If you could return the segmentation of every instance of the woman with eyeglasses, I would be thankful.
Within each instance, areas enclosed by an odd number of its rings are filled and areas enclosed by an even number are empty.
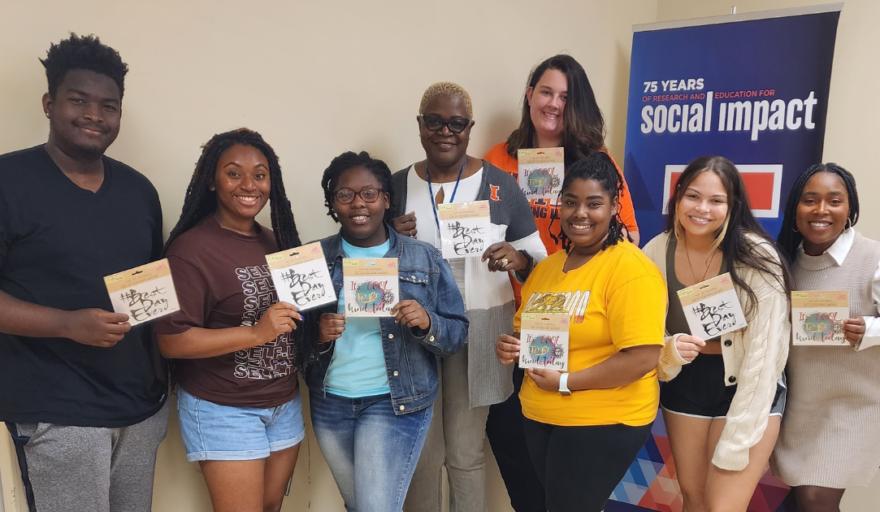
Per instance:
[[[604,141],[604,120],[585,70],[573,57],[561,53],[544,60],[530,74],[523,99],[520,124],[505,141],[495,145],[485,155],[485,160],[516,177],[518,172],[518,149],[563,147],[566,167],[594,152],[608,153]],[[487,434],[513,505],[518,512],[543,510],[544,496],[537,478],[521,448],[523,442],[522,417],[518,394],[514,393],[507,401],[491,407],[487,425]],[[553,254],[562,247],[558,205],[542,200],[531,200],[531,207],[540,235],[548,254]],[[614,163],[622,186],[618,199],[619,215],[631,240],[638,245],[638,228],[628,187],[622,172]],[[523,371],[514,369],[514,387],[518,391],[523,379]],[[518,299],[519,288],[514,285]]]
[[[437,356],[447,356],[457,351],[465,341],[468,323],[461,298],[450,269],[435,247],[395,233],[385,221],[392,199],[391,174],[386,164],[365,153],[347,152],[335,157],[323,174],[322,183],[328,214],[342,226],[338,233],[320,241],[338,299],[336,304],[305,313],[302,355],[307,362],[305,374],[310,390],[310,409],[316,437],[348,510],[362,512],[389,512],[400,511],[432,417],[432,406],[438,391]],[[398,258],[400,298],[391,317],[347,317],[343,289],[343,258]]]
[[[794,290],[846,290],[849,295],[850,318],[839,319],[839,327],[850,347],[792,346],[787,369],[791,396],[773,457],[773,468],[786,484],[792,486],[798,510],[805,512],[837,511],[846,488],[869,485],[877,474],[880,458],[880,390],[877,377],[880,367],[880,242],[862,236],[854,227],[859,219],[859,197],[853,175],[835,163],[813,165],[796,180],[791,189],[778,239],[783,252],[791,265]]]
[[[498,241],[487,248],[482,257],[451,259],[449,263],[462,294],[470,323],[466,347],[458,353],[441,361],[441,395],[435,406],[435,417],[406,502],[407,510],[422,512],[440,511],[441,503],[441,471],[445,462],[449,479],[450,501],[456,511],[486,511],[484,435],[488,406],[506,399],[512,392],[510,369],[502,366],[494,356],[494,338],[510,329],[514,312],[514,299],[509,275],[521,281],[527,277],[534,264],[546,256],[525,197],[513,178],[490,164],[467,154],[470,131],[474,123],[471,99],[465,88],[450,82],[432,84],[423,94],[417,118],[420,137],[427,158],[396,173],[393,178],[394,200],[392,207],[395,230],[439,248],[441,244],[437,204],[489,200],[491,228],[490,239]]]

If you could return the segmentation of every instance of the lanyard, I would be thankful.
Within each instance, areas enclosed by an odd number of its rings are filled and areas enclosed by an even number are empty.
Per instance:
[[[440,227],[438,212],[435,197],[433,192],[431,176],[427,159],[425,165],[425,170],[427,179],[430,198],[430,202],[432,206],[432,211],[435,219],[435,223],[439,233]],[[456,179],[452,194],[448,202],[453,204],[467,159],[466,157],[462,163]]]

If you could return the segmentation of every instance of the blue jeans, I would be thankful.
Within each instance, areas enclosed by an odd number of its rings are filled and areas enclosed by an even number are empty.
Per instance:
[[[350,399],[314,390],[310,395],[310,407],[313,426],[318,443],[337,484],[348,512],[387,512],[400,511],[431,422],[432,407],[399,416],[393,413],[390,394]]]

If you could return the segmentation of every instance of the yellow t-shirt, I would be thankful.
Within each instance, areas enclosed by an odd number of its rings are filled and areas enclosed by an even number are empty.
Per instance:
[[[582,266],[566,273],[562,270],[568,254],[561,250],[543,260],[531,273],[522,290],[523,303],[513,322],[518,332],[522,312],[552,312],[561,310],[570,313],[569,342],[569,372],[573,373],[599,364],[623,349],[636,346],[664,344],[664,327],[667,297],[665,283],[657,267],[634,245],[628,242],[621,242],[598,253]],[[520,392],[523,414],[529,419],[548,424],[567,426],[605,425],[622,423],[631,426],[647,425],[655,419],[659,400],[659,386],[656,370],[652,370],[634,382],[617,388],[574,391],[571,396],[563,396],[555,391],[543,391],[527,376]]]

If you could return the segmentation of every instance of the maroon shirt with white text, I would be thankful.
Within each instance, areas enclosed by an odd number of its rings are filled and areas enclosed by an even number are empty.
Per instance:
[[[167,253],[181,308],[179,312],[158,320],[155,326],[155,334],[178,334],[194,327],[213,329],[255,325],[265,311],[278,300],[264,256],[278,250],[272,231],[258,226],[258,235],[247,236],[222,228],[212,215],[174,240]],[[172,368],[176,382],[192,395],[223,405],[255,407],[274,407],[292,399],[296,391],[297,383],[293,360],[294,345],[289,335],[283,335],[266,344],[211,358],[174,360]]]

